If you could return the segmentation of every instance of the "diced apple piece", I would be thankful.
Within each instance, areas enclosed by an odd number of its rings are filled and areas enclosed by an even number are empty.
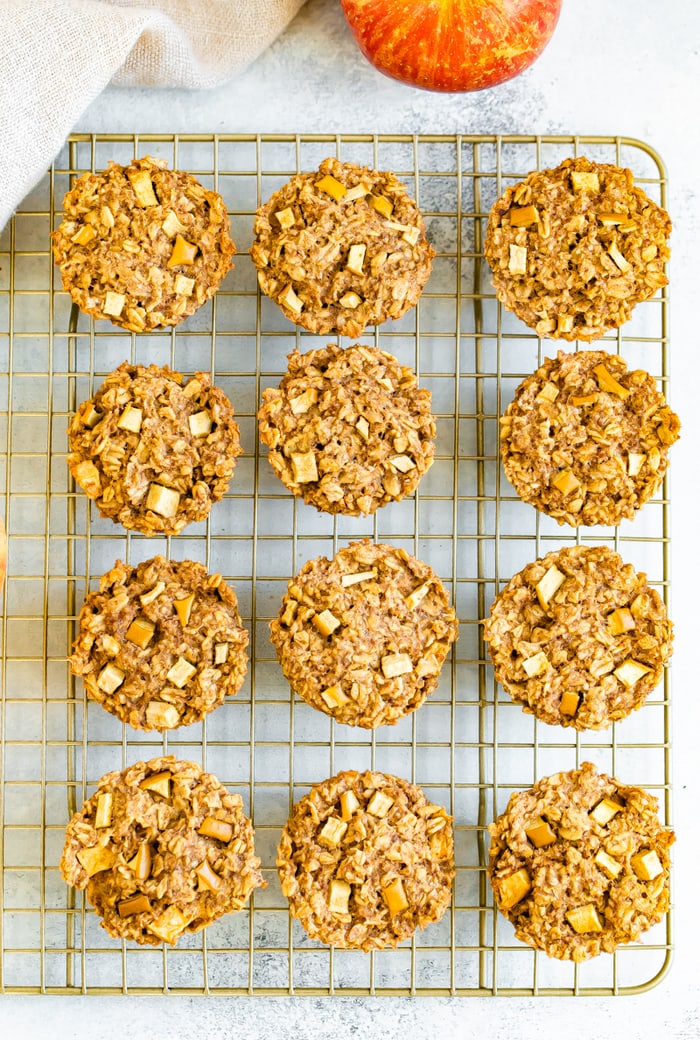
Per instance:
[[[552,485],[558,489],[563,495],[567,496],[580,487],[580,482],[570,469],[559,471],[551,480]]]
[[[150,726],[159,730],[176,728],[179,724],[180,716],[176,707],[172,704],[165,702],[154,700],[147,705],[146,712],[146,717]]]
[[[318,836],[319,843],[324,844],[330,847],[335,847],[339,844],[348,828],[348,824],[337,817],[329,817],[325,823]]]
[[[613,673],[626,688],[630,689],[634,687],[638,681],[647,674],[651,672],[651,668],[639,662],[629,658],[616,668]]]
[[[351,893],[351,888],[350,884],[342,880],[333,878],[329,885],[328,908],[331,913],[346,915],[348,912],[348,906]]]
[[[101,829],[109,826],[112,820],[113,792],[104,792],[99,794],[97,802],[95,821],[95,829]]]
[[[219,891],[223,883],[221,878],[212,868],[206,859],[194,870],[198,877],[200,888],[205,888],[213,892]]]
[[[393,799],[380,790],[376,790],[372,796],[367,806],[367,812],[377,818],[384,818],[394,803]]]
[[[117,423],[117,427],[136,433],[140,432],[143,418],[142,410],[131,405],[127,404]]]
[[[146,606],[153,602],[165,591],[165,583],[161,581],[139,597],[140,601],[143,606]]]
[[[107,291],[105,295],[105,300],[103,306],[104,313],[111,317],[117,317],[122,313],[126,300],[126,295],[111,291]]]
[[[172,774],[166,770],[146,777],[139,783],[139,787],[143,790],[147,790],[160,795],[166,799],[170,799],[170,787],[172,778]]]
[[[318,473],[316,459],[313,452],[308,452],[304,453],[292,453],[290,457],[293,479],[297,483],[310,483],[318,480]]]
[[[76,857],[90,878],[100,872],[111,868],[116,861],[116,856],[114,852],[107,847],[100,845],[81,849],[77,852]]]
[[[177,907],[169,907],[152,922],[148,926],[148,930],[165,942],[170,943],[174,943],[188,925],[190,918],[186,917]]]
[[[169,210],[161,226],[166,235],[171,238],[178,234],[184,235],[187,229],[180,221],[176,214],[171,210]]]
[[[203,836],[218,840],[224,843],[229,843],[233,835],[233,827],[229,822],[208,816],[203,821],[198,829],[198,833]]]
[[[296,294],[291,284],[290,284],[278,298],[278,302],[287,306],[289,309],[298,314],[303,310],[303,302]]]
[[[631,857],[630,863],[634,872],[640,880],[647,881],[652,881],[663,872],[663,867],[655,850],[647,849],[639,852]]]
[[[178,688],[182,689],[196,673],[196,667],[184,658],[181,655],[167,673],[166,678]]]
[[[127,917],[135,914],[147,912],[151,910],[151,904],[149,899],[144,893],[139,893],[117,903],[117,907],[120,917]]]
[[[524,246],[510,244],[509,249],[509,273],[515,275],[527,275],[527,248]]]
[[[593,171],[588,172],[584,171],[571,171],[571,175],[572,187],[574,191],[579,191],[598,192],[600,189],[599,177],[597,172]]]
[[[350,291],[341,296],[338,302],[343,308],[350,309],[355,309],[362,304],[362,299],[355,291]]]
[[[321,696],[325,703],[331,709],[342,706],[349,703],[350,699],[343,692],[339,684],[335,684],[321,691]]]
[[[584,934],[590,932],[599,932],[603,930],[603,926],[595,907],[590,903],[566,912],[565,916],[574,930],[578,934]]]
[[[572,691],[566,691],[561,695],[560,706],[560,711],[562,715],[573,717],[577,712],[580,702],[580,694]]]
[[[359,802],[353,791],[347,790],[340,795],[341,815],[342,820],[348,822],[360,806]]]
[[[348,587],[376,578],[377,574],[376,568],[367,571],[343,574],[341,578],[341,583],[342,587]]]
[[[74,474],[75,478],[86,494],[91,498],[98,498],[102,492],[100,475],[98,469],[92,461],[88,460],[84,460],[77,465]]]
[[[540,580],[535,587],[536,594],[542,608],[545,609],[565,580],[565,576],[553,563]]]
[[[555,401],[559,394],[559,388],[554,383],[547,381],[537,395],[535,400],[540,400],[552,403]]]
[[[324,636],[330,636],[341,624],[340,620],[335,617],[330,610],[325,609],[321,612],[314,615],[312,621],[317,630]]]
[[[306,414],[310,409],[318,400],[318,389],[310,387],[295,397],[290,399],[290,409],[295,416],[302,414]]]
[[[208,436],[211,432],[213,423],[210,413],[206,410],[202,410],[189,416],[188,423],[192,436],[196,438]]]
[[[631,265],[624,256],[614,242],[608,249],[608,254],[620,271],[624,274],[631,270]]]
[[[392,917],[408,908],[409,904],[401,878],[397,878],[382,890],[382,894],[389,911],[389,913]]]
[[[522,207],[512,206],[509,212],[511,227],[526,227],[539,222],[539,215],[535,206],[531,204]]]
[[[623,386],[609,371],[602,363],[594,367],[593,371],[601,390],[615,394],[623,399],[627,398],[630,394],[630,390]]]
[[[403,232],[401,237],[411,246],[415,246],[419,240],[420,234],[420,228],[416,226],[408,226]]]
[[[294,213],[291,207],[288,207],[276,212],[275,215],[279,224],[282,229],[286,230],[295,225],[295,218]]]
[[[383,673],[386,678],[392,678],[413,672],[413,663],[410,655],[406,653],[386,654],[381,660],[381,668]]]
[[[369,424],[365,417],[360,416],[355,425],[355,427],[362,439],[367,442],[369,438]]]
[[[607,626],[612,635],[621,635],[635,629],[636,623],[631,611],[627,608],[617,608],[610,613],[607,618]]]
[[[175,490],[156,483],[150,483],[146,501],[146,508],[160,515],[164,518],[172,518],[177,514],[180,498],[180,493]]]
[[[626,221],[628,216],[627,214],[612,212],[599,212],[597,215],[597,219],[601,224],[613,226],[618,225]]]
[[[158,201],[153,188],[151,177],[147,170],[130,170],[127,175],[136,196],[137,200],[141,206],[146,207],[158,205]]]
[[[525,826],[525,833],[530,842],[537,848],[545,847],[556,842],[556,835],[546,820],[540,817]]]
[[[628,475],[632,477],[639,475],[643,467],[647,457],[646,454],[640,453],[629,453],[628,458]]]
[[[624,806],[610,798],[605,797],[593,808],[589,814],[590,818],[601,826],[605,826]]]
[[[344,197],[348,189],[332,175],[327,174],[321,178],[321,180],[315,183],[315,187],[328,194],[337,201]]]
[[[609,877],[614,878],[619,874],[622,868],[622,864],[608,854],[608,853],[601,849],[594,858],[594,862],[604,870]]]
[[[393,204],[388,199],[383,196],[375,196],[371,195],[368,201],[370,206],[383,216],[387,218],[390,218],[393,211]]]
[[[366,196],[370,194],[370,188],[362,182],[346,190],[344,197],[346,203]]]
[[[148,619],[142,616],[137,616],[131,623],[126,632],[126,638],[141,648],[145,649],[153,636],[155,629],[155,623]]]
[[[89,224],[84,224],[72,238],[71,242],[78,245],[86,245],[91,241],[96,238],[96,233],[94,227]]]
[[[97,685],[99,689],[109,695],[115,692],[123,682],[125,678],[125,672],[114,664],[108,663],[100,672],[97,679]]]
[[[502,910],[510,909],[523,899],[531,889],[532,885],[527,869],[522,868],[507,877],[498,879],[497,884],[498,902]]]
[[[217,665],[223,664],[228,660],[229,644],[226,642],[215,643],[214,652],[214,663]]]
[[[557,331],[560,333],[569,333],[573,330],[574,324],[574,319],[572,315],[566,314],[560,314],[557,318]]]
[[[152,858],[151,848],[149,842],[144,842],[139,845],[137,853],[127,864],[133,872],[138,881],[143,881],[149,878],[151,872]]]
[[[394,456],[389,459],[390,463],[394,468],[403,473],[410,472],[416,465],[413,459],[407,455],[404,454],[400,455]]]
[[[173,249],[167,264],[169,268],[177,266],[188,266],[194,263],[198,249],[197,245],[189,242],[181,234],[177,234],[174,242]]]
[[[187,277],[181,273],[178,273],[175,278],[173,287],[175,294],[179,295],[188,296],[192,294],[195,284],[195,279]]]
[[[350,247],[346,267],[350,272],[359,276],[363,275],[363,268],[366,252],[366,245],[362,244],[355,244]]]
[[[428,593],[430,588],[430,582],[426,582],[418,586],[405,596],[404,601],[407,607],[412,610],[415,609]]]
[[[523,668],[529,678],[533,678],[543,674],[549,669],[549,662],[543,650],[530,657],[522,660]]]
[[[193,605],[195,600],[195,594],[191,593],[190,595],[182,599],[173,601],[173,605],[183,628],[186,627],[189,622]]]

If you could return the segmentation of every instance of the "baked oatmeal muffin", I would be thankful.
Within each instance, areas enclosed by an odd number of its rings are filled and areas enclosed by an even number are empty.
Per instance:
[[[298,918],[311,938],[342,948],[370,951],[394,946],[413,935],[414,931],[440,919],[449,904],[454,871],[451,817],[439,806],[429,803],[420,787],[384,773],[346,771],[313,787],[295,806],[281,836],[276,859],[283,893],[289,899],[291,916]]]
[[[61,272],[63,287],[82,310],[95,318],[108,320],[135,333],[179,324],[212,296],[231,266],[235,247],[230,237],[227,210],[220,195],[203,187],[190,173],[167,169],[164,161],[145,156],[126,167],[112,162],[104,172],[83,174],[64,198],[64,219],[52,236],[55,261]]]
[[[289,584],[278,617],[270,623],[271,638],[283,671],[292,689],[312,706],[334,717],[338,722],[370,728],[393,723],[420,706],[437,685],[442,666],[458,633],[457,619],[445,589],[435,571],[401,549],[364,541],[343,547],[332,560],[322,557],[307,562]]]
[[[123,364],[108,376],[93,398],[82,404],[70,423],[68,465],[75,480],[96,505],[101,515],[147,535],[176,533],[189,523],[206,519],[213,503],[223,498],[241,450],[233,409],[224,392],[212,385],[209,373],[198,372],[189,380],[166,367]]]
[[[390,172],[381,172],[331,158],[322,162],[317,172],[296,175],[258,210],[254,225],[255,241],[250,251],[263,292],[278,303],[286,316],[296,324],[319,334],[337,333],[357,338],[366,326],[398,318],[416,304],[431,271],[434,252],[426,238],[424,221],[416,204],[408,195],[406,187]]]
[[[99,780],[96,792],[69,821],[60,869],[66,882],[86,892],[108,935],[145,945],[176,944],[182,933],[199,931],[226,913],[242,909],[253,889],[267,885],[258,870],[260,862],[254,851],[252,825],[244,813],[241,797],[226,790],[214,775],[202,771],[198,765],[169,756],[138,763],[121,772],[110,772]]]
[[[518,939],[550,956],[580,962],[603,952],[612,953],[618,945],[631,942],[662,919],[669,906],[669,847],[676,838],[671,830],[662,826],[657,815],[657,800],[639,787],[630,786],[597,771],[594,765],[585,762],[580,769],[559,773],[540,780],[531,790],[512,794],[505,812],[488,828],[491,836],[488,871],[498,908],[513,924]]]
[[[78,633],[70,660],[72,673],[82,677],[87,695],[121,720],[137,729],[162,731],[197,722],[239,691],[246,675],[248,635],[240,620],[235,592],[218,574],[209,575],[202,564],[188,560],[177,562],[157,556],[134,567],[119,562],[101,578],[99,589],[88,594],[78,619]]]
[[[261,441],[269,448],[268,459],[276,474],[293,494],[321,511],[351,515],[370,514],[391,501],[396,501],[413,492],[434,460],[435,421],[431,412],[431,392],[417,387],[416,373],[391,355],[374,347],[356,345],[343,349],[333,343],[322,349],[288,355],[288,369],[277,388],[265,388],[258,416]]]
[[[530,564],[510,580],[491,606],[490,616],[484,623],[484,633],[497,679],[514,701],[546,723],[574,727],[579,730],[604,728],[640,707],[662,678],[663,669],[672,652],[672,628],[661,595],[647,583],[646,574],[637,572],[609,547],[599,546],[568,546]]]
[[[485,241],[485,254],[493,273],[493,283],[499,301],[541,336],[571,340],[593,341],[628,320],[636,303],[648,299],[669,282],[663,268],[670,255],[667,241],[672,229],[669,215],[633,183],[631,170],[580,158],[566,160],[554,169],[532,172],[522,181],[508,188],[491,209]]]
[[[556,358],[547,358],[536,372],[520,384],[501,421],[501,455],[506,475],[522,499],[564,524],[578,525],[615,525],[626,519],[633,519],[637,510],[659,490],[668,465],[668,449],[679,438],[680,422],[659,391],[652,376],[641,370],[628,371],[624,359],[598,350],[568,354],[560,351]]]

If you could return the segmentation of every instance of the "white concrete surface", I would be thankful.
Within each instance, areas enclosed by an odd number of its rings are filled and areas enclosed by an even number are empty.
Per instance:
[[[698,360],[697,304],[700,275],[700,226],[697,183],[700,177],[700,122],[697,117],[700,76],[700,8],[694,0],[567,0],[553,41],[535,66],[511,83],[477,95],[434,95],[404,87],[377,74],[358,53],[336,0],[311,0],[288,30],[242,77],[213,92],[108,90],[85,113],[75,128],[82,131],[165,132],[404,132],[599,133],[640,137],[655,146],[668,164],[673,233],[671,339],[671,401],[683,420],[683,436],[673,453],[673,615],[676,625],[676,650],[673,664],[675,825],[678,837],[675,853],[675,961],[666,979],[648,994],[632,998],[475,999],[99,998],[0,998],[0,1037],[105,1040],[254,1038],[439,1037],[539,1038],[569,1036],[581,1040],[674,1038],[690,1040],[700,1037],[698,965],[700,846],[697,839],[700,796],[698,776],[698,589],[700,577],[697,528],[699,507]]]

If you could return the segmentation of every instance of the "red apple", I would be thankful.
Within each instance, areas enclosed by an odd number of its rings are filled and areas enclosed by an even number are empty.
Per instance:
[[[499,84],[521,73],[535,61],[551,37],[558,21],[562,0],[341,0],[344,13],[364,55],[382,73],[411,85],[437,91],[459,92],[479,90]]]

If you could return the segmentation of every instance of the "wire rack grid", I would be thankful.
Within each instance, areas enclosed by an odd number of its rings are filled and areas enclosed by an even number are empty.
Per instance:
[[[670,916],[638,943],[578,966],[549,959],[516,942],[510,925],[495,912],[486,873],[489,822],[503,809],[511,792],[585,760],[659,795],[661,818],[670,818],[669,677],[639,712],[606,732],[578,734],[541,724],[521,712],[495,684],[479,630],[493,597],[515,571],[552,548],[579,542],[609,544],[669,594],[668,486],[634,521],[616,528],[564,529],[518,500],[498,466],[498,418],[519,381],[555,350],[497,305],[481,250],[488,209],[505,187],[528,172],[577,154],[629,166],[646,191],[664,205],[667,184],[662,162],[651,148],[636,140],[596,137],[201,135],[74,135],[0,238],[0,471],[9,539],[9,568],[2,619],[2,659],[0,987],[5,993],[410,994],[616,994],[644,990],[663,977],[671,957]],[[428,287],[414,311],[365,335],[417,369],[421,384],[431,389],[438,428],[436,460],[414,496],[366,518],[330,517],[295,500],[276,479],[258,445],[256,415],[262,387],[277,384],[291,349],[307,350],[327,340],[293,328],[273,303],[260,295],[248,251],[255,208],[294,173],[311,169],[328,155],[397,172],[420,203],[437,254]],[[155,950],[109,939],[82,896],[66,886],[57,871],[66,823],[104,772],[166,752],[199,762],[242,796],[252,818],[268,888],[255,893],[248,908],[180,941],[178,947]],[[292,697],[277,665],[267,632],[288,580],[303,562],[363,536],[400,545],[432,565],[448,585],[460,619],[460,637],[432,698],[398,725],[368,732],[341,726]],[[417,782],[454,815],[457,871],[452,907],[441,920],[395,950],[368,954],[327,948],[310,940],[289,915],[274,868],[277,839],[293,803],[310,785],[344,768],[377,768]],[[78,174],[150,152],[194,173],[225,196],[238,249],[235,268],[213,300],[175,330],[137,336],[72,313],[50,258],[49,231],[59,223],[63,195]],[[157,553],[199,560],[234,584],[251,638],[249,676],[242,691],[202,723],[164,735],[136,733],[87,700],[65,663],[83,597],[118,557],[134,564]],[[210,370],[235,405],[244,451],[229,491],[205,523],[192,525],[174,539],[131,534],[100,518],[68,475],[66,430],[72,411],[122,360],[169,365],[180,371]],[[667,292],[663,291],[601,345],[654,374],[668,388]]]

